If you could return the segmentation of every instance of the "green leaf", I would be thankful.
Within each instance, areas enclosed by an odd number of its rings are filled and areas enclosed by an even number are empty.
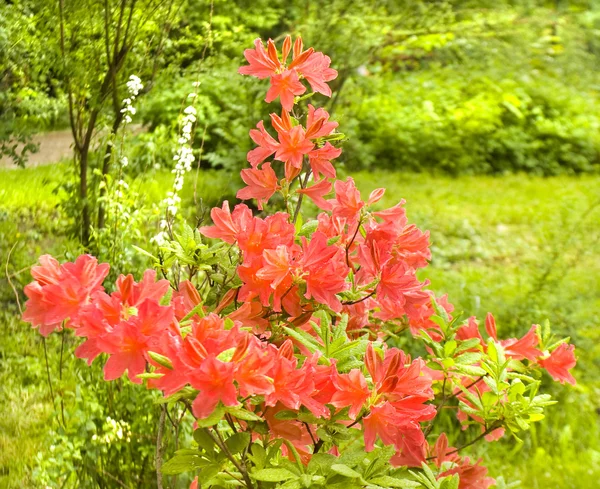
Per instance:
[[[487,352],[489,357],[494,363],[498,363],[498,352],[497,350],[495,341],[491,338],[489,338],[487,343],[488,349],[487,347]]]
[[[214,441],[208,433],[203,429],[196,429],[193,434],[194,439],[200,448],[208,452],[214,451],[214,447],[215,445]]]
[[[440,489],[458,489],[459,485],[459,476],[456,474],[444,478],[440,485]]]
[[[153,255],[149,252],[137,246],[133,245],[131,245],[133,249],[134,249],[140,253],[151,258],[156,262],[160,261],[158,259],[158,258]]]
[[[312,353],[317,351],[321,351],[321,347],[315,339],[309,334],[304,331],[300,330],[295,330],[285,326],[283,328],[288,335],[295,339],[303,345]]]
[[[222,352],[216,357],[219,361],[223,362],[227,362],[231,361],[236,350],[236,347],[232,347]]]
[[[299,414],[295,411],[289,410],[281,410],[275,414],[275,418],[281,420],[292,420],[297,419],[298,415]]]
[[[184,316],[180,322],[182,323],[191,318],[196,314],[197,314],[201,317],[205,317],[205,314],[203,308],[204,304],[202,302],[198,304],[189,312],[189,313]]]
[[[341,238],[341,236],[335,236],[333,237],[328,239],[327,241],[327,245],[330,246],[331,246],[338,242]]]
[[[297,235],[301,230],[303,226],[303,218],[302,213],[297,214],[297,218],[295,224],[295,231]]]
[[[259,468],[263,468],[265,464],[267,455],[265,450],[263,446],[256,442],[251,445],[250,452],[247,456],[254,463],[255,467]]]
[[[255,480],[265,482],[281,482],[287,480],[298,477],[287,469],[279,468],[266,468],[268,469],[263,469],[253,472],[250,474]]]
[[[397,479],[393,477],[384,475],[384,476],[377,477],[369,480],[369,482],[386,488],[392,488],[411,489],[420,487],[422,485],[418,482],[405,479]]]
[[[457,347],[456,352],[458,353],[475,348],[477,348],[480,344],[480,340],[477,338],[473,338],[463,341],[461,341]]]
[[[241,452],[243,450],[249,445],[250,439],[250,434],[246,432],[238,432],[233,435],[226,440],[225,443],[232,454],[236,454]]]
[[[144,373],[136,375],[136,377],[142,379],[142,380],[153,379],[157,379],[161,378],[165,375],[164,374],[151,372],[152,373]]]
[[[240,407],[226,407],[226,412],[230,414],[236,418],[247,421],[262,421],[261,417],[252,412]]]
[[[197,423],[198,427],[203,428],[207,428],[216,425],[223,417],[225,413],[225,408],[220,402],[213,413],[206,418],[202,419],[197,419]]]
[[[458,364],[468,365],[472,365],[478,363],[481,359],[482,355],[480,353],[470,352],[466,352],[454,358],[455,362]]]
[[[184,453],[177,452],[174,457],[167,461],[162,467],[163,474],[168,475],[173,475],[196,470],[202,466],[202,461],[201,454],[195,450],[195,453],[191,453],[183,452]]]
[[[303,224],[301,228],[298,232],[298,236],[303,236],[308,237],[312,235],[316,230],[318,226],[318,221],[316,220],[310,220]]]
[[[453,354],[457,347],[457,342],[454,340],[450,340],[444,344],[444,352],[447,357],[449,357]]]
[[[470,365],[464,365],[456,364],[454,370],[467,375],[476,376],[482,376],[486,374],[486,370],[485,370],[478,366]]]
[[[331,467],[331,471],[343,476],[354,479],[355,478],[360,478],[361,474],[344,464],[333,464]]]
[[[330,454],[324,453],[317,453],[312,456],[307,468],[308,468],[309,473],[314,473],[319,472],[324,475],[328,473],[331,467],[337,458]]]

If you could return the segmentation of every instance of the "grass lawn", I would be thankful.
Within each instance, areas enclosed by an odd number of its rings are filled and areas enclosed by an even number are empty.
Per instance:
[[[421,278],[428,278],[435,292],[448,293],[458,312],[483,317],[488,310],[495,313],[501,334],[523,334],[531,324],[549,319],[558,333],[570,335],[578,347],[580,362],[575,374],[581,380],[577,388],[553,388],[563,404],[548,409],[550,416],[519,444],[511,439],[484,446],[477,455],[483,455],[493,476],[503,476],[507,482],[521,480],[521,488],[595,488],[600,477],[600,431],[596,409],[600,395],[600,333],[598,315],[600,308],[600,177],[558,177],[545,179],[520,175],[500,177],[462,177],[458,179],[420,174],[366,172],[353,175],[364,196],[376,187],[388,187],[382,205],[392,205],[404,197],[409,220],[431,231],[433,261]],[[14,295],[3,274],[0,280],[0,298],[2,302],[0,357],[0,488],[38,487],[31,478],[38,452],[50,457],[45,436],[56,414],[46,381],[43,348],[40,337],[18,322]],[[27,272],[20,272],[46,251],[62,256],[76,245],[62,230],[66,222],[56,209],[60,197],[54,191],[67,166],[57,165],[21,170],[0,170],[0,255],[3,269],[15,242],[8,268],[17,289],[27,282]],[[212,205],[223,195],[233,195],[238,181],[213,172],[201,172],[197,193]],[[171,173],[158,173],[140,185],[149,200],[160,200],[171,183]],[[59,345],[54,338],[48,342],[50,361],[56,366]],[[184,203],[191,203],[193,191],[190,177],[183,194]]]

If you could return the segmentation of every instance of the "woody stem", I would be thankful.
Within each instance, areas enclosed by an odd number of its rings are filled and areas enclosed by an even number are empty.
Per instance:
[[[302,192],[299,196],[298,202],[295,210],[293,218],[292,223],[295,224],[300,210],[303,198]],[[306,173],[305,177],[303,182],[300,176],[299,179],[300,185],[302,189],[306,188],[307,183],[311,173],[311,169],[309,168]]]
[[[216,437],[207,427],[203,430],[210,436],[213,441],[219,448],[227,457],[231,461],[235,467],[242,475],[245,484],[248,489],[253,489],[253,485],[251,480],[248,474],[247,469],[244,463],[240,464],[236,458],[232,455],[224,441],[217,430],[215,429]]]

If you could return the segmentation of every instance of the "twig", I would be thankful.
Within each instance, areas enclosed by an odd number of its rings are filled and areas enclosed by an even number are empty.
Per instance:
[[[228,448],[217,429],[215,430],[216,436],[207,427],[203,430],[210,436],[213,441],[219,448],[227,457],[233,464],[236,468],[242,475],[245,484],[248,489],[252,489],[254,487],[245,467],[243,467],[240,464],[231,453]]]
[[[61,341],[60,359],[59,364],[59,381],[61,381],[60,390],[61,415],[63,426],[66,427],[65,417],[64,412],[64,401],[62,391],[62,379],[63,357],[65,340],[65,336],[64,323],[63,328],[61,335],[62,338]]]
[[[46,338],[42,335],[42,342],[43,344],[45,361],[47,377],[48,384],[50,391],[51,396],[54,409],[56,409],[54,397],[53,387],[52,386],[49,366],[47,350],[46,342]]]
[[[100,472],[104,475],[108,477],[112,480],[119,484],[122,487],[126,489],[128,489],[131,487],[129,486],[128,486],[120,480],[111,474],[102,469],[100,469]]]
[[[166,405],[161,405],[161,412],[159,422],[156,445],[155,458],[155,462],[157,481],[157,489],[163,489],[162,476],[162,439],[164,434],[164,430],[166,418]]]
[[[211,0],[210,7],[209,17],[208,30],[200,61],[200,67],[203,65],[208,48],[210,43],[212,45],[212,26],[214,10],[214,0]],[[196,170],[195,180],[194,185],[194,203],[197,208],[197,185],[199,172],[203,150],[207,129],[208,124],[208,120],[207,120],[204,127],[203,134],[199,151],[198,162]],[[196,88],[194,93],[197,95],[198,87],[199,80],[197,80]],[[198,73],[199,78],[200,73]]]
[[[15,295],[16,301],[21,317],[23,312],[21,306],[19,296],[15,286],[14,285],[11,280],[11,275],[9,274],[8,267],[12,253],[14,249],[18,243],[18,241],[15,241],[8,254],[7,259],[5,266],[5,272],[7,280]]]
[[[350,428],[354,426],[360,422],[362,420],[363,416],[364,415],[362,415],[357,418],[357,419],[347,426],[347,428]]]
[[[362,224],[362,218],[360,218],[357,224],[357,227],[351,240],[346,246],[346,250],[345,251],[347,266],[351,268],[354,272],[354,266],[350,263],[349,256],[349,252],[350,248],[355,240],[358,233]]]
[[[363,297],[360,299],[354,301],[350,301],[342,302],[343,305],[353,305],[364,301],[371,297],[375,294],[376,290],[375,288],[374,290],[367,295]]]
[[[313,435],[309,425],[307,422],[303,422],[312,441],[313,445],[317,445],[315,444],[317,443]]]
[[[295,210],[292,223],[296,224],[295,223],[299,214],[303,198],[303,194],[302,192],[299,196],[298,202]],[[302,181],[299,177],[300,185],[301,183],[301,188],[305,189],[307,184],[311,173],[311,169],[309,168],[306,173],[304,181]]]
[[[481,376],[466,386],[465,387],[466,390],[470,389],[472,387],[481,381],[484,377],[485,376]],[[460,390],[458,391],[447,398],[447,400],[453,399],[454,398],[461,394],[464,391]]]
[[[199,151],[198,160],[195,177],[194,186],[194,203],[197,208],[197,204],[198,206],[197,199],[197,187],[199,172],[203,150],[208,125],[208,121],[206,121],[204,126],[202,138],[200,147]]]
[[[436,410],[436,418],[438,413],[442,410],[448,399],[445,393],[446,385],[448,378],[444,373],[444,377],[441,391],[442,393],[442,400],[440,404]],[[424,436],[427,437],[433,428],[435,419],[435,416],[424,431]]]
[[[501,422],[496,421],[482,432],[482,433],[473,439],[469,442],[451,451],[446,453],[445,455],[451,455],[457,453],[462,450],[474,444],[495,430],[502,426]],[[425,460],[431,460],[437,458],[437,456],[431,456]]]

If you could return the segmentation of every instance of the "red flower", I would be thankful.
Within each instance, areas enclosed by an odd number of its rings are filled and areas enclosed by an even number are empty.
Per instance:
[[[320,303],[327,304],[332,310],[339,312],[342,306],[336,295],[350,287],[346,280],[349,270],[345,262],[345,258],[339,247],[327,245],[327,237],[322,232],[315,232],[309,244],[304,238],[303,243],[304,254],[301,260],[301,264],[306,284],[306,299],[312,298]]]
[[[424,284],[420,283],[416,277],[413,269],[408,266],[402,262],[395,264],[389,263],[383,266],[381,273],[380,281],[377,287],[378,298],[381,300],[388,298],[400,304],[404,304],[407,300],[407,295],[413,292],[420,292]],[[429,298],[425,293],[421,300],[426,300]]]
[[[258,130],[253,128],[250,132],[250,137],[259,147],[248,152],[247,159],[253,168],[255,168],[278,149],[279,143],[265,130],[263,121],[260,121],[257,125]]]
[[[335,79],[338,73],[335,69],[330,68],[331,59],[327,56],[319,52],[315,52],[310,55],[306,61],[296,66],[295,68],[308,82],[313,90],[329,97],[331,96],[331,89],[326,83]]]
[[[389,403],[385,403],[370,408],[370,414],[363,419],[365,446],[367,451],[373,450],[375,441],[378,436],[387,445],[394,445],[397,451],[396,455],[392,458],[391,463],[397,466],[401,465],[419,467],[425,459],[426,453],[426,443],[425,438],[418,424],[404,417]]]
[[[298,409],[302,403],[303,398],[310,396],[314,390],[314,383],[305,368],[297,369],[297,359],[293,358],[291,359],[286,356],[286,352],[291,346],[291,341],[287,347],[286,342],[279,350],[277,357],[274,361],[269,375],[273,380],[273,391],[269,393],[265,396],[265,404],[268,406],[274,406],[279,402],[290,409]]]
[[[264,46],[260,38],[254,41],[255,49],[247,49],[244,51],[244,55],[249,63],[249,65],[240,67],[237,71],[241,74],[254,76],[260,79],[268,78],[276,74],[281,67],[281,63],[278,58],[276,49],[272,40],[269,40],[267,44],[268,46],[269,52],[265,51]]]
[[[124,307],[136,307],[148,298],[158,302],[167,292],[170,286],[169,281],[165,279],[156,281],[156,270],[146,270],[141,281],[138,283],[135,282],[133,276],[130,274],[126,276],[122,275],[117,279],[116,284],[118,290],[110,296],[120,300]]]
[[[482,336],[481,335],[477,321],[475,317],[471,316],[468,320],[467,324],[460,327],[457,331],[457,338],[463,341],[476,338],[480,341],[481,345],[485,344]],[[488,321],[486,318],[486,329],[487,327]],[[477,346],[472,350],[477,351]]]
[[[227,243],[232,244],[237,241],[239,234],[248,227],[253,218],[251,210],[244,204],[240,204],[235,207],[233,213],[230,213],[228,201],[224,201],[222,205],[222,210],[216,207],[211,210],[211,216],[214,226],[202,226],[199,230],[202,234],[208,237],[222,240]]]
[[[31,271],[34,281],[26,286],[24,291],[28,298],[23,316],[24,321],[31,323],[33,327],[39,327],[42,335],[47,336],[53,331],[62,327],[62,322],[69,319],[69,325],[76,326],[77,317],[82,308],[89,303],[91,295],[102,290],[102,283],[109,271],[109,264],[98,264],[97,259],[89,255],[80,255],[74,263],[66,263],[61,266],[58,261],[49,255],[45,255],[40,258],[41,266],[34,266]]]
[[[354,180],[349,176],[346,181],[337,180],[334,185],[336,197],[330,201],[333,205],[332,212],[333,217],[339,217],[347,219],[348,223],[353,223],[358,219],[361,209],[366,205],[361,199],[359,190],[356,187]]]
[[[307,126],[307,136],[311,139],[316,139],[330,135],[339,125],[336,121],[329,121],[330,114],[325,109],[321,108],[316,109],[310,104],[308,104],[308,110],[306,128]]]
[[[537,325],[532,325],[531,329],[520,339],[516,339],[514,338],[500,341],[500,344],[503,346],[505,354],[509,357],[518,360],[527,359],[533,362],[537,357],[541,356],[541,351],[535,347],[539,344],[539,338],[537,334]]]
[[[276,74],[271,77],[271,85],[264,100],[269,103],[279,97],[283,108],[288,111],[292,110],[294,103],[294,96],[303,94],[306,90],[305,86],[301,83],[295,70],[286,70],[279,74]]]
[[[490,312],[488,312],[486,316],[485,323],[485,328],[488,335],[495,340],[497,340],[497,330],[494,315]]]
[[[241,172],[242,179],[248,186],[238,191],[237,198],[244,200],[253,199],[257,199],[259,211],[263,209],[263,203],[267,202],[277,190],[281,188],[278,183],[277,177],[275,173],[272,169],[270,163],[264,163],[261,169],[243,169]]]
[[[310,198],[318,207],[322,209],[327,210],[331,209],[331,204],[323,198],[326,195],[331,192],[332,187],[331,183],[327,181],[324,177],[321,181],[319,181],[311,186],[303,189],[301,188],[296,190],[297,193],[303,194]]]
[[[576,385],[576,380],[569,371],[576,366],[576,359],[574,353],[575,345],[569,345],[565,343],[561,343],[547,358],[538,359],[539,364],[548,371],[548,372],[555,381],[559,381],[563,384],[567,382],[573,385]]]
[[[239,68],[238,73],[254,76],[260,79],[271,78],[271,86],[267,94],[266,101],[270,102],[280,97],[282,105],[286,110],[291,110],[294,103],[294,95],[300,95],[306,91],[306,87],[299,80],[305,78],[313,90],[331,97],[331,90],[327,83],[337,77],[337,71],[330,67],[330,58],[320,53],[315,53],[312,48],[303,51],[302,39],[298,36],[293,48],[293,61],[286,67],[286,63],[291,47],[291,39],[288,35],[283,42],[281,61],[272,39],[267,42],[267,51],[260,39],[255,40],[255,48],[245,50],[244,55],[250,65]]]
[[[174,318],[173,308],[161,306],[155,301],[147,298],[139,307],[137,314],[120,323],[113,329],[106,334],[98,338],[97,342],[101,351],[110,354],[109,358],[104,367],[104,380],[113,380],[120,377],[127,370],[129,378],[133,383],[141,383],[141,379],[136,376],[144,372],[146,364],[148,351],[158,346],[160,338],[168,329]]]
[[[457,466],[443,472],[439,476],[440,478],[455,474],[459,474],[459,489],[486,489],[495,484],[495,479],[487,477],[487,468],[481,465],[481,459],[474,464],[470,464],[470,458],[466,457],[460,461]]]
[[[194,371],[190,376],[190,384],[200,392],[194,401],[192,405],[194,416],[201,419],[209,416],[214,410],[220,401],[226,406],[235,406],[239,404],[237,398],[237,391],[233,381],[235,364],[228,362],[222,362],[212,355],[205,359],[200,368]]]
[[[289,282],[291,279],[291,273],[293,269],[293,266],[290,255],[286,246],[280,245],[274,250],[264,250],[263,255],[264,265],[256,274],[259,279],[266,280],[271,282],[271,286],[274,290],[284,281]]]
[[[331,400],[330,404],[336,407],[341,408],[346,406],[350,406],[349,416],[353,419],[355,419],[371,394],[364,377],[361,371],[357,369],[353,369],[347,374],[340,374],[336,372],[332,378],[333,383],[336,389]]]
[[[289,164],[294,167],[300,169],[302,166],[303,156],[309,153],[314,148],[314,144],[310,140],[305,137],[304,129],[300,125],[293,127],[288,131],[279,133],[279,138],[280,144],[275,155],[276,159]]]
[[[273,357],[268,354],[268,349],[261,349],[255,345],[247,349],[249,350],[240,361],[236,364],[236,368],[234,378],[239,387],[240,395],[244,397],[251,395],[265,395],[271,393],[274,389],[270,378],[268,374],[272,366]]]
[[[319,178],[320,175],[330,178],[336,178],[336,172],[331,162],[330,161],[340,156],[342,150],[334,147],[328,142],[321,148],[315,149],[309,153],[309,161],[315,180]]]

